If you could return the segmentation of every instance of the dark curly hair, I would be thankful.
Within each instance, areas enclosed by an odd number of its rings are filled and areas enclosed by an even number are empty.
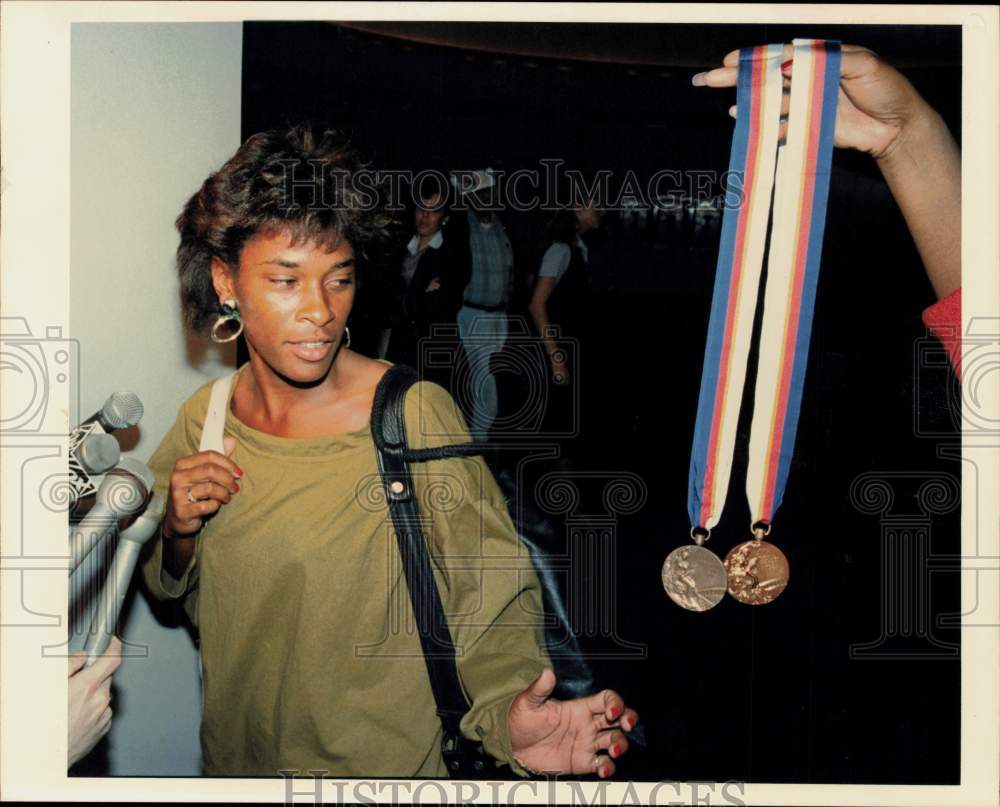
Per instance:
[[[341,134],[328,130],[316,139],[307,124],[287,130],[272,130],[252,135],[219,170],[210,175],[186,204],[176,223],[181,239],[176,258],[185,323],[196,332],[206,327],[220,310],[212,282],[211,259],[217,256],[235,271],[244,244],[258,233],[289,229],[295,242],[314,241],[322,248],[332,251],[345,239],[362,259],[371,245],[386,240],[392,220],[383,212],[375,182],[366,182],[366,166]]]

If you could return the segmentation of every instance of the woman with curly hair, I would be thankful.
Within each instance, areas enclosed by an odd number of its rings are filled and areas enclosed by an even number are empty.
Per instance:
[[[315,139],[305,128],[256,134],[190,199],[179,218],[178,267],[187,322],[223,341],[242,331],[250,358],[236,373],[225,405],[224,452],[199,450],[212,384],[189,397],[149,464],[169,504],[142,570],[154,597],[180,599],[199,632],[203,685],[202,751],[206,774],[276,776],[283,770],[321,770],[335,776],[447,776],[440,748],[441,728],[383,495],[369,423],[375,389],[389,365],[352,352],[347,324],[366,250],[385,234],[386,224],[362,165],[332,132]],[[610,689],[577,700],[553,700],[554,675],[542,645],[538,578],[510,561],[519,555],[518,540],[501,494],[481,457],[430,461],[414,477],[434,572],[456,649],[460,679],[471,708],[461,722],[462,733],[520,776],[531,770],[611,775],[638,716]],[[405,416],[409,446],[419,449],[470,440],[451,396],[430,382],[419,382],[406,393]]]

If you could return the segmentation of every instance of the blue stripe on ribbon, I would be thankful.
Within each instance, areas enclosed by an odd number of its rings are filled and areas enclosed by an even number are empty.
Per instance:
[[[824,43],[826,53],[820,134],[816,164],[816,175],[805,270],[800,307],[792,376],[782,434],[771,513],[764,515],[769,521],[781,503],[791,463],[798,423],[810,342],[816,293],[825,227],[840,76],[841,52],[839,41],[829,40]]]
[[[733,270],[735,243],[740,214],[748,200],[743,183],[745,176],[751,112],[754,48],[741,48],[737,84],[737,116],[731,150],[720,243],[712,302],[689,470],[688,509],[690,524],[700,526],[703,489],[708,460],[708,452],[723,343]],[[740,190],[741,198],[738,207],[730,207],[728,199]],[[765,87],[762,81],[759,92],[765,92]]]

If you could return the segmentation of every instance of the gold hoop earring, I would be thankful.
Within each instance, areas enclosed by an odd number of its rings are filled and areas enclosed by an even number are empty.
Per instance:
[[[220,313],[211,330],[211,340],[220,344],[231,342],[237,338],[242,334],[244,326],[240,316],[235,299],[226,299],[220,305]],[[235,330],[231,335],[224,337],[219,337],[219,330],[234,321],[237,326]]]
[[[345,326],[344,332],[345,334],[344,338],[342,341],[342,347],[349,348],[351,343],[351,337],[349,327]]]

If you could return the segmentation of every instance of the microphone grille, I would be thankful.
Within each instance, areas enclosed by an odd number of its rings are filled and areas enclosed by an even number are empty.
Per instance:
[[[109,397],[102,408],[102,414],[106,422],[115,428],[125,428],[136,425],[142,418],[144,411],[143,405],[135,393],[126,391],[127,392],[116,392]]]

